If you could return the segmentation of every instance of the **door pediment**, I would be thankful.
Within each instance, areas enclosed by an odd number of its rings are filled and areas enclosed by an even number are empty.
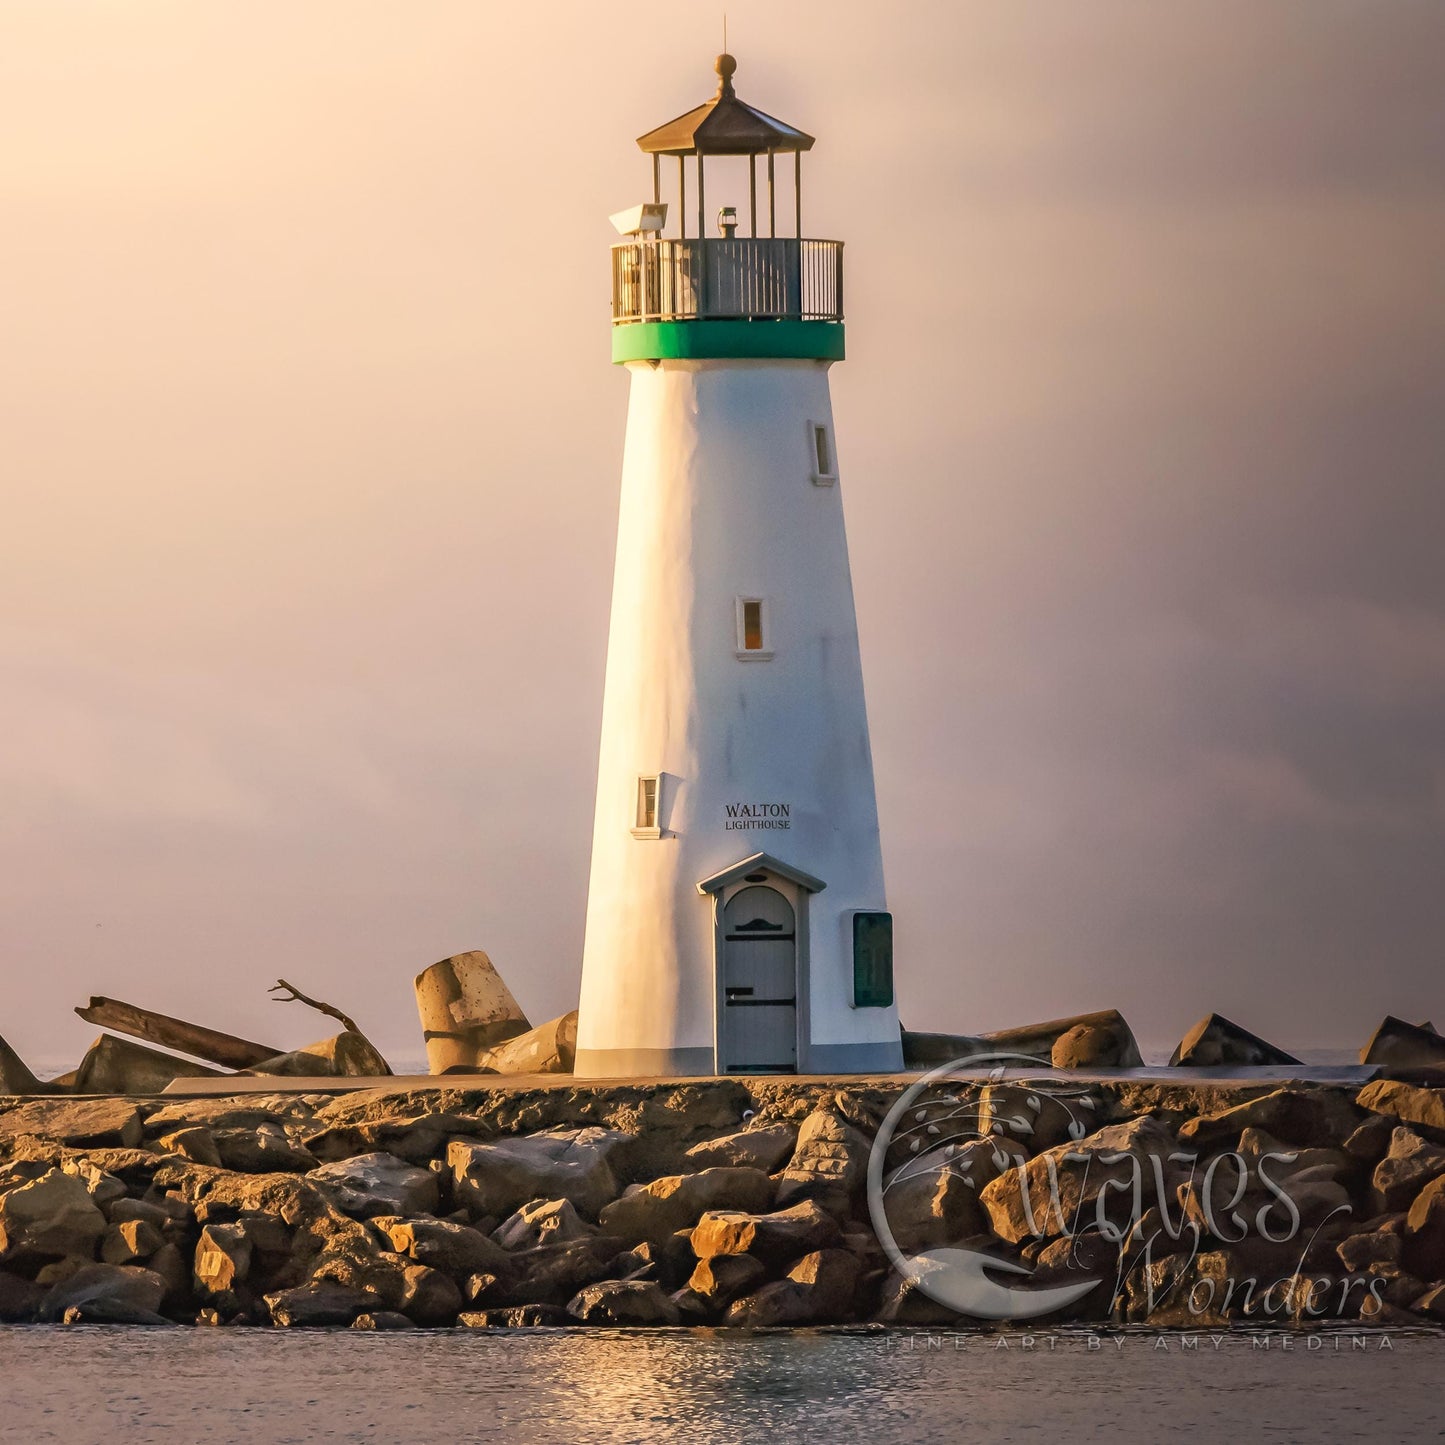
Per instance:
[[[742,880],[750,873],[767,873],[793,884],[807,893],[821,892],[827,886],[823,881],[765,852],[757,852],[699,881],[697,887],[699,895],[719,894],[731,884]]]

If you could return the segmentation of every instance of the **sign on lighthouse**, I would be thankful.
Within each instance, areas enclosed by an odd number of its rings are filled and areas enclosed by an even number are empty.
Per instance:
[[[733,86],[736,60],[722,54],[715,98],[638,140],[653,162],[653,200],[611,218],[625,239],[612,250],[613,360],[628,367],[630,382],[575,1069],[590,1077],[899,1070],[903,1063],[893,988],[893,924],[888,909],[828,371],[844,354],[842,242],[803,238],[800,168],[814,138],[740,101]],[[746,194],[719,196],[719,156],[746,159]]]

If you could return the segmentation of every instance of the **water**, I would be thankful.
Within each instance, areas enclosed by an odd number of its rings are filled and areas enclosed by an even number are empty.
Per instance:
[[[714,1331],[298,1332],[0,1327],[0,1441],[29,1445],[181,1445],[303,1445],[334,1441],[419,1445],[491,1441],[716,1445],[867,1439],[870,1445],[975,1439],[1000,1443],[1108,1437],[1114,1445],[1151,1445],[1196,1426],[1190,1438],[1267,1440],[1281,1444],[1445,1439],[1438,1384],[1445,1369],[1445,1334],[1411,1331],[1382,1336],[1321,1335],[1313,1352],[1306,1336],[1223,1336],[1199,1335],[1197,1350],[1185,1350],[1178,1335],[1091,1336],[1081,1332],[1005,1336],[847,1331],[739,1334]]]

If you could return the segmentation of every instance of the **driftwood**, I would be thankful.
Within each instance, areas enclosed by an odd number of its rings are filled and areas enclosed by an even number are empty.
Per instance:
[[[284,979],[279,979],[267,992],[279,996],[273,1001],[282,1002],[300,1002],[340,1022],[346,1031],[358,1034],[362,1032],[353,1020],[335,1007],[327,1003],[310,998]],[[279,1052],[273,1050],[273,1055]]]
[[[277,1046],[257,1043],[112,999],[96,996],[91,998],[87,1007],[74,1010],[82,1019],[107,1029],[226,1068],[247,1069],[282,1052]]]

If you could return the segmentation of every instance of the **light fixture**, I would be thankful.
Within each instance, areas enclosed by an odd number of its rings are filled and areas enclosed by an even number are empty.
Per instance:
[[[728,205],[720,207],[717,217],[717,222],[720,234],[725,238],[732,239],[736,236],[738,221],[736,206]]]

